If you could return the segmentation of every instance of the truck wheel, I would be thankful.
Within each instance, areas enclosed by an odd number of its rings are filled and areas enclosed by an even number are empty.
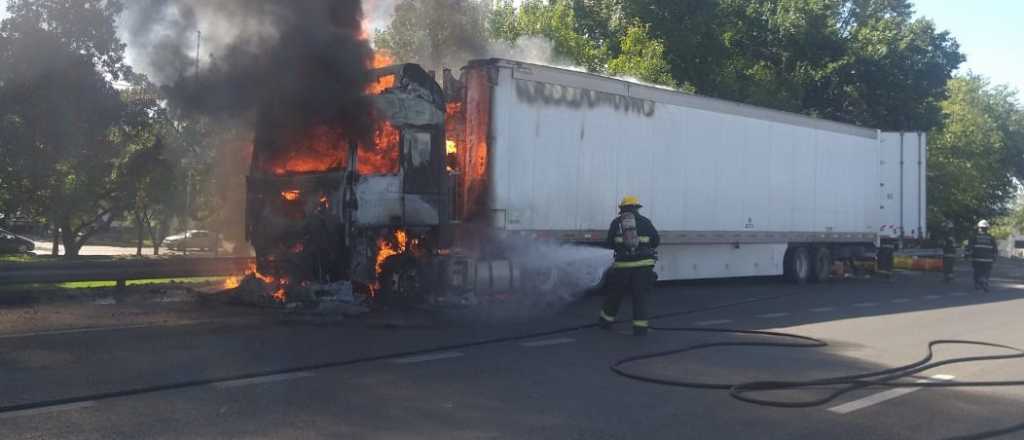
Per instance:
[[[381,273],[379,278],[380,288],[377,300],[384,304],[394,306],[406,306],[415,304],[419,298],[420,288],[420,281],[417,262],[414,257],[398,255],[390,257],[383,263]]]
[[[829,280],[831,276],[832,262],[832,258],[830,250],[825,247],[817,247],[814,252],[813,268],[812,268],[810,281],[817,283],[818,282],[824,282]]]
[[[784,274],[786,279],[797,284],[805,284],[811,277],[812,262],[807,247],[794,247],[787,251],[784,258]]]

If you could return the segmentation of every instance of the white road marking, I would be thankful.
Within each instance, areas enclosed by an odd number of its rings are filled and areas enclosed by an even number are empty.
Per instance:
[[[777,313],[770,313],[766,314],[756,315],[755,316],[759,318],[775,318],[787,316],[791,313],[785,312],[779,312]]]
[[[93,301],[93,304],[100,305],[110,305],[117,304],[117,303],[116,299],[112,297],[107,297],[109,298],[100,298]]]
[[[957,297],[964,296],[968,296],[969,294],[965,292],[953,292],[955,293],[951,293],[950,296],[959,296]]]
[[[422,362],[453,358],[463,356],[463,353],[457,352],[442,352],[444,353],[424,354],[426,355],[413,356],[391,360],[392,363],[405,364]]]
[[[242,319],[233,318],[229,319],[218,319],[186,321],[171,323],[161,323],[139,324],[116,326],[90,327],[20,333],[6,334],[0,334],[0,339],[6,339],[37,336],[60,335],[66,334],[124,330],[146,328],[174,327],[179,326],[196,325],[212,323],[242,322],[251,321],[251,319]]]
[[[861,303],[856,303],[852,305],[855,307],[874,307],[879,305],[879,303],[875,302],[865,302]]]
[[[710,320],[694,322],[693,325],[696,326],[710,326],[715,325],[726,324],[734,321],[727,319],[720,319],[718,320]]]
[[[921,389],[920,387],[910,387],[908,388],[895,388],[875,394],[830,408],[828,410],[835,413],[844,415],[865,408],[914,392]],[[956,377],[949,375],[940,375],[931,376],[931,379],[922,380],[918,380],[917,383],[922,383],[938,381],[949,381]]]
[[[564,338],[556,338],[543,340],[539,340],[524,342],[519,345],[529,347],[539,347],[546,346],[555,345],[574,342],[576,340],[572,338]]]
[[[96,401],[84,401],[86,402],[81,402],[43,407],[10,412],[4,413],[0,413],[0,419],[45,414],[62,411],[74,410],[78,409],[91,407],[96,405]]]
[[[813,308],[809,309],[809,311],[818,313],[825,312],[833,311],[836,309],[833,307],[820,307],[818,308]]]
[[[309,372],[295,372],[291,373],[280,374],[228,381],[214,383],[213,386],[217,388],[229,388],[257,384],[267,383],[294,379],[313,376],[316,374]]]
[[[943,297],[940,295],[925,295],[923,298],[927,300],[933,300],[938,299]]]
[[[907,303],[911,301],[910,299],[906,298],[895,298],[890,301],[893,303]]]

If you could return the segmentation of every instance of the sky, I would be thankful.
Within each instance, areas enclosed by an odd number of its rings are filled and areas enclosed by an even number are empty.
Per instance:
[[[1024,96],[1024,51],[1017,45],[1024,41],[1024,0],[914,0],[917,14],[933,20],[939,29],[949,30],[961,45],[961,52],[966,55],[967,61],[961,67],[961,72],[969,71],[986,76],[995,84],[1006,84],[1017,89]],[[0,20],[6,15],[6,0],[0,0]]]

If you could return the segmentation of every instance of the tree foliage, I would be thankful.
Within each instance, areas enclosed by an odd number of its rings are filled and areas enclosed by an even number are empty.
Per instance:
[[[1006,213],[1009,208],[1008,203],[1016,191],[1015,178],[1021,178],[1019,171],[1024,158],[1021,154],[1024,125],[1020,124],[1024,111],[1019,107],[1013,94],[1003,87],[992,88],[983,77],[968,75],[955,78],[949,84],[949,98],[941,103],[946,123],[931,133],[929,139],[928,175],[929,189],[929,220],[932,229],[941,228],[946,221],[952,223],[957,234],[961,236],[970,231],[979,219],[993,219]]]
[[[148,115],[128,110],[109,80],[129,72],[123,64],[123,45],[116,36],[113,19],[122,7],[118,1],[17,0],[9,3],[10,16],[0,24],[0,112],[0,156],[4,156],[6,169],[0,190],[9,194],[8,205],[47,220],[60,235],[54,235],[54,250],[59,237],[68,255],[75,255],[87,240],[110,225],[127,208],[116,170],[127,148],[126,129]]]

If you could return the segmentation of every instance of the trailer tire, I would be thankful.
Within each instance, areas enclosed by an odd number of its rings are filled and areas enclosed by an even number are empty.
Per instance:
[[[810,281],[817,283],[821,282],[825,282],[829,280],[831,276],[832,262],[832,256],[830,250],[826,247],[817,247],[814,251],[813,267],[812,268]]]
[[[806,284],[811,277],[812,263],[808,249],[805,247],[793,247],[786,251],[784,259],[784,275],[787,280],[797,284]]]

